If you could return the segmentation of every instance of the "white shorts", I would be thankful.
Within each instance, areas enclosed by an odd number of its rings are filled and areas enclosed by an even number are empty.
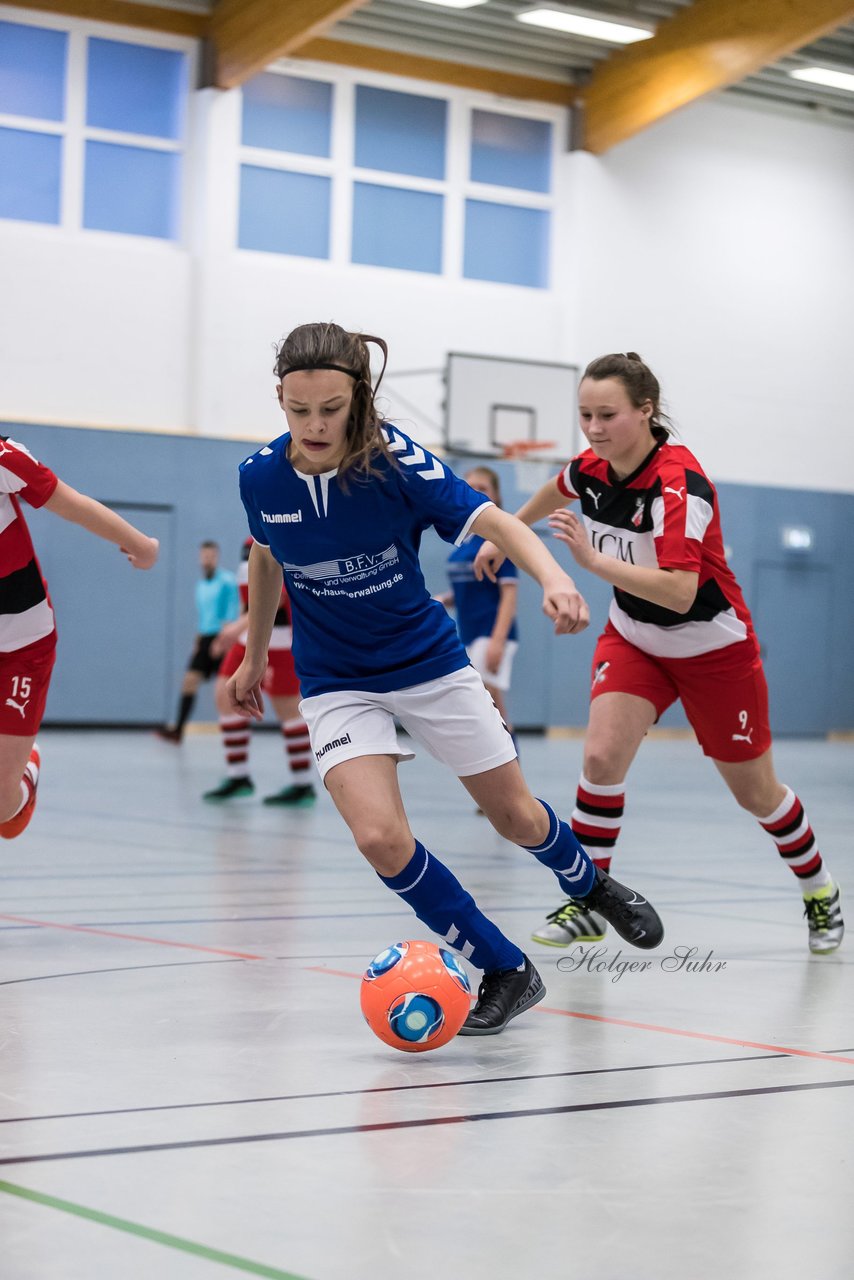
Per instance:
[[[299,709],[308,726],[316,764],[322,779],[333,766],[348,760],[368,755],[391,755],[402,761],[414,758],[415,753],[400,743],[395,723],[395,717],[408,734],[461,778],[482,773],[514,760],[518,754],[508,731],[477,673],[469,666],[446,676],[401,690],[384,693],[348,691],[321,694],[302,700]]]
[[[477,637],[473,642],[465,647],[472,665],[485,683],[501,691],[507,691],[510,687],[513,660],[518,647],[518,641],[506,641],[502,658],[498,671],[494,673],[489,671],[486,666],[486,655],[489,644],[489,637]]]

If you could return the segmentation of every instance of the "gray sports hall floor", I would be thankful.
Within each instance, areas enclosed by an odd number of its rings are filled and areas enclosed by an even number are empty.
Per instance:
[[[810,957],[798,893],[767,839],[734,805],[692,743],[651,739],[633,770],[619,874],[657,902],[668,933],[648,970],[623,974],[557,970],[561,951],[530,945],[548,986],[547,1000],[494,1039],[458,1039],[436,1053],[402,1055],[376,1041],[359,1016],[358,977],[371,956],[398,938],[427,935],[362,863],[327,798],[295,815],[263,808],[256,799],[215,810],[198,797],[221,776],[217,737],[197,735],[177,749],[144,734],[43,733],[43,787],[37,815],[27,835],[0,849],[0,1275],[7,1280],[203,1280],[232,1273],[307,1280],[431,1280],[435,1277],[590,1277],[594,1280],[849,1279],[854,1272],[851,1206],[854,1105],[854,937],[831,957]],[[444,857],[505,929],[521,943],[556,898],[548,872],[494,834],[454,779],[424,756],[401,770],[414,827]],[[780,774],[802,795],[831,866],[854,892],[851,816],[854,745],[785,741],[776,748]],[[535,787],[569,812],[580,759],[580,742],[523,739],[523,762]],[[252,747],[261,794],[279,786],[280,742],[266,733]],[[723,968],[670,972],[664,962],[680,946]]]

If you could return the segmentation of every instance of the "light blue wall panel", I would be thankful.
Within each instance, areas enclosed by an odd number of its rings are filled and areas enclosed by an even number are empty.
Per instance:
[[[187,89],[187,58],[183,52],[91,37],[88,42],[87,107],[86,122],[90,126],[178,141],[183,136]]]
[[[351,256],[352,262],[439,274],[442,269],[442,241],[443,197],[437,194],[355,182],[353,194],[353,231]]]
[[[331,180],[325,177],[243,165],[241,169],[239,230],[239,248],[316,258],[328,258],[330,250],[330,218]]]
[[[333,95],[333,84],[267,72],[255,77],[242,86],[242,145],[323,157],[330,157]]]
[[[355,166],[427,178],[443,179],[445,175],[447,115],[447,100],[357,85],[355,123]]]
[[[0,21],[0,112],[60,122],[64,118],[67,47],[67,33],[23,24]]]
[[[71,485],[124,510],[134,522],[163,538],[163,556],[151,576],[133,572],[112,549],[46,512],[26,512],[56,605],[60,631],[59,660],[47,710],[51,721],[158,723],[172,714],[194,635],[198,544],[208,537],[221,542],[224,566],[236,568],[246,530],[237,484],[237,466],[254,446],[232,441],[6,424],[0,430],[23,443]],[[831,551],[844,543],[854,522],[854,496],[722,484],[719,491],[725,538],[767,654],[773,725],[780,734],[854,730],[854,671],[851,649],[854,566]],[[510,698],[510,711],[519,726],[584,725],[587,714],[590,664],[596,638],[607,617],[611,588],[567,563],[565,550],[541,528],[549,547],[576,579],[591,608],[592,624],[580,637],[556,637],[541,610],[540,589],[523,575],[520,585],[520,646]],[[794,561],[779,548],[779,525],[796,521],[814,526],[817,539],[813,554]],[[446,589],[449,546],[432,534],[424,539],[422,557],[429,588],[436,592]],[[500,473],[506,509],[515,510],[529,495],[518,488],[516,464],[490,461]],[[215,719],[209,687],[199,700],[196,718]],[[474,459],[449,460],[460,475],[473,465]],[[670,712],[664,723],[685,724],[682,714]],[[822,724],[814,715],[819,701],[824,708]],[[822,695],[803,698],[812,686]]]
[[[178,239],[180,235],[180,197],[181,157],[175,153],[89,140],[86,144],[85,163],[84,228],[168,239]]]
[[[62,140],[60,136],[4,128],[0,128],[0,217],[55,224],[59,222],[62,154]]]

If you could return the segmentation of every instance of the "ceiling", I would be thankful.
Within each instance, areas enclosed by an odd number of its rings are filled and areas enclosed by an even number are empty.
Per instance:
[[[533,0],[493,0],[469,10],[455,10],[416,0],[371,0],[325,31],[326,38],[580,85],[586,83],[595,67],[614,52],[614,45],[532,27],[516,21],[515,13],[531,6]],[[724,92],[785,104],[854,124],[854,93],[807,84],[791,79],[787,71],[814,63],[854,72],[854,21],[738,82]],[[654,25],[691,6],[693,0],[626,0],[618,5],[601,0],[582,0],[583,9],[606,16],[639,19]]]

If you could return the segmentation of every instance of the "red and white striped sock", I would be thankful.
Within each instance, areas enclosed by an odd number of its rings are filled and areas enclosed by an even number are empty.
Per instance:
[[[313,761],[310,739],[307,723],[300,717],[282,721],[282,732],[285,740],[287,757],[291,776],[295,783],[303,785],[311,782],[310,772]]]
[[[786,794],[780,805],[767,817],[760,820],[760,824],[775,842],[779,853],[799,881],[803,893],[807,895],[832,883],[832,878],[823,861],[808,818],[800,801],[791,789],[786,786]]]
[[[579,781],[575,807],[571,816],[571,827],[574,834],[597,867],[606,872],[610,869],[611,859],[621,828],[625,799],[624,783],[605,785],[593,784],[582,774]]]
[[[250,735],[250,721],[242,717],[221,717],[219,721],[226,761],[227,777],[235,778],[248,776],[248,766]]]

